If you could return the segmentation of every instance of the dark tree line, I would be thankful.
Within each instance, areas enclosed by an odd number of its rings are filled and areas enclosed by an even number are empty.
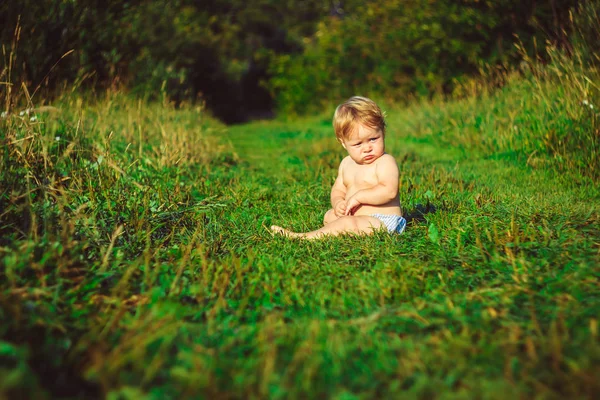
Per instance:
[[[176,0],[168,1],[134,0],[127,1],[109,0],[64,1],[51,0],[4,1],[0,3],[0,39],[3,49],[2,80],[7,80],[10,66],[10,80],[52,92],[66,83],[90,88],[122,85],[144,96],[156,97],[165,94],[176,101],[205,101],[217,117],[230,122],[242,121],[253,116],[270,114],[275,108],[291,112],[307,112],[324,100],[333,100],[361,91],[397,98],[416,92],[422,94],[449,89],[460,76],[476,73],[482,63],[514,63],[520,59],[514,44],[516,34],[528,50],[534,51],[534,43],[543,44],[546,39],[567,44],[569,10],[577,5],[578,0],[457,0],[384,0],[380,1],[286,0]],[[8,62],[18,25],[20,30],[13,63]]]

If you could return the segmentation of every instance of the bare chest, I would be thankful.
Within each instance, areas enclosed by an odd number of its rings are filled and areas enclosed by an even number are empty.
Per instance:
[[[346,187],[350,189],[352,188],[356,190],[374,186],[378,184],[378,181],[376,173],[376,165],[354,165],[344,171],[344,183]]]

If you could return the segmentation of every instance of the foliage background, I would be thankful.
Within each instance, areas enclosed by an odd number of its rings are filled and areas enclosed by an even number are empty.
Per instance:
[[[216,116],[228,122],[238,122],[253,117],[271,116],[274,110],[296,113],[315,111],[325,104],[358,93],[401,100],[412,94],[423,96],[452,91],[464,76],[476,76],[484,65],[508,67],[522,61],[523,53],[543,55],[536,48],[548,39],[567,48],[569,10],[579,3],[575,0],[556,1],[476,0],[390,0],[378,1],[284,0],[173,0],[168,2],[144,0],[122,1],[88,1],[24,0],[1,2],[0,7],[0,39],[6,58],[18,24],[20,28],[17,57],[11,72],[13,78],[34,87],[41,85],[51,92],[65,83],[95,88],[119,85],[150,97],[166,94],[176,101],[205,101]],[[522,47],[514,47],[517,35]]]

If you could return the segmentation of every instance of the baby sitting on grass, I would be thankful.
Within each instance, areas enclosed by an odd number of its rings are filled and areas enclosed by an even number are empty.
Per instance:
[[[318,230],[302,233],[293,232],[278,226],[272,226],[271,230],[278,234],[309,239],[318,238],[328,235],[338,235],[347,233],[360,234],[371,234],[376,230],[384,228],[393,233],[402,233],[406,225],[406,220],[402,217],[398,194],[399,174],[397,163],[393,157],[385,152],[385,122],[383,113],[376,103],[367,98],[355,96],[338,106],[334,114],[333,125],[337,139],[348,153],[340,164],[337,177],[331,191],[331,209],[327,211],[324,217],[324,226]]]

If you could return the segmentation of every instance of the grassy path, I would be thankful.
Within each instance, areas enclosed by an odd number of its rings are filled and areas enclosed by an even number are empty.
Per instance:
[[[58,140],[39,141],[39,154],[55,154],[58,183],[70,178],[59,197],[47,187],[35,189],[49,197],[4,196],[11,222],[1,227],[11,234],[0,249],[3,268],[0,358],[12,359],[16,378],[1,380],[26,398],[44,392],[86,398],[108,394],[114,397],[283,398],[593,398],[600,390],[600,343],[597,330],[600,310],[600,204],[599,187],[572,170],[560,173],[525,152],[495,150],[483,143],[499,137],[494,120],[504,118],[502,109],[489,116],[490,107],[454,110],[430,106],[390,111],[387,148],[400,164],[400,200],[410,221],[404,235],[380,233],[367,237],[338,237],[309,242],[271,236],[268,227],[274,223],[301,231],[320,226],[343,149],[334,140],[329,117],[252,123],[227,128],[197,125],[197,111],[146,107],[124,100],[99,105],[96,130],[77,132],[76,123],[59,124],[47,136]],[[9,172],[1,177],[18,194],[29,175],[43,179],[47,171],[22,162],[18,148],[2,161]],[[27,206],[46,225],[29,237],[16,230]],[[469,121],[492,120],[486,131]],[[12,136],[25,137],[17,119]],[[71,155],[68,141],[81,149]],[[44,159],[32,152],[29,163]]]

